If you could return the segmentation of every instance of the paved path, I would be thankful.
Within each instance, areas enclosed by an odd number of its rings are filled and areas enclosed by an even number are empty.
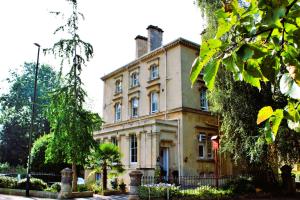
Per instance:
[[[108,196],[94,195],[94,197],[88,198],[77,198],[74,200],[128,200],[128,196],[126,195],[116,195]],[[45,198],[29,197],[30,198],[20,196],[8,195],[0,194],[0,200],[54,200],[52,199]]]

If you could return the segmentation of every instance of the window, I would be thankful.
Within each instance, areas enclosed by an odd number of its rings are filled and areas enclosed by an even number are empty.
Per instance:
[[[137,163],[137,140],[136,135],[130,135],[130,162],[133,163]]]
[[[131,74],[130,79],[131,80],[130,85],[132,87],[138,86],[139,84],[138,73],[135,72]]]
[[[115,84],[116,88],[115,86],[115,93],[117,94],[122,92],[122,82],[119,80],[117,80]]]
[[[205,153],[204,147],[205,149],[204,144],[199,144],[198,154],[200,159],[204,159],[205,154],[204,151]]]
[[[116,122],[121,120],[121,105],[122,104],[118,103],[116,104],[115,105],[115,120]]]
[[[131,102],[131,117],[137,117],[138,115],[138,100],[136,97],[132,99]]]
[[[117,146],[118,146],[118,141],[116,137],[111,137],[111,143]]]
[[[199,159],[213,159],[213,152],[211,139],[211,135],[207,135],[206,133],[202,132],[200,132],[197,137],[199,142],[198,147],[198,155]]]
[[[158,66],[156,65],[152,65],[150,68],[150,80],[152,80],[157,79],[159,74],[158,71]]]
[[[200,105],[201,109],[207,111],[208,109],[208,104],[206,92],[206,89],[202,89],[200,92]]]
[[[156,92],[151,92],[150,97],[150,110],[151,114],[154,113],[158,112],[158,93]]]

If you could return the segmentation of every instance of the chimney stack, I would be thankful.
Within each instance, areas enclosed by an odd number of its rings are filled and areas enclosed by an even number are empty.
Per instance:
[[[147,53],[148,51],[147,43],[148,39],[146,37],[139,35],[138,36],[137,35],[135,39],[136,41],[136,58],[138,58]]]
[[[150,25],[147,27],[148,33],[148,52],[153,51],[153,50],[158,48],[162,46],[162,42],[163,30],[157,26]]]

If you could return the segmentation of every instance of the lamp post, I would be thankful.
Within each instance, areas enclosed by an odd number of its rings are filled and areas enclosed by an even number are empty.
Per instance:
[[[28,158],[27,173],[26,190],[26,196],[29,197],[30,184],[31,170],[31,152],[32,140],[32,136],[34,129],[34,122],[36,107],[35,108],[36,101],[37,91],[37,79],[38,73],[39,59],[40,49],[40,45],[36,43],[33,44],[38,47],[37,61],[36,64],[35,73],[34,88],[34,92],[32,102],[32,110],[31,121],[29,137],[29,145],[28,150],[29,148],[28,154],[29,152]]]

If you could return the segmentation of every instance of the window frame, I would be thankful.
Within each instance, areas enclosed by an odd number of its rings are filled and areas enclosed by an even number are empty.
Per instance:
[[[139,106],[139,99],[137,97],[133,97],[135,98],[132,98],[130,103],[131,105],[131,118],[135,118],[138,117],[139,114],[138,113],[139,108],[138,110]],[[136,101],[137,105],[136,103],[137,106],[135,107],[135,105],[134,101]],[[136,109],[136,114],[133,113],[135,113],[134,110],[135,109]]]
[[[117,137],[113,136],[115,137],[111,137],[111,143],[117,146],[118,146],[118,142]]]
[[[150,93],[150,114],[153,114],[158,112],[159,110],[159,96],[158,92],[154,91]],[[154,109],[152,108],[156,108],[156,110],[152,110]],[[153,97],[156,96],[156,99]],[[153,105],[157,105],[155,106],[153,107]],[[156,102],[153,101],[156,100]]]
[[[130,155],[130,163],[133,164],[137,164],[138,160],[138,154],[137,150],[138,152],[137,136],[134,134],[132,134],[128,137],[130,137],[129,147]],[[133,159],[134,158],[136,159]]]
[[[205,153],[206,155],[205,148],[205,144],[203,143],[199,143],[198,146],[198,158],[203,160],[204,158],[205,160]],[[203,156],[200,156],[200,148],[201,146],[203,150],[202,154],[203,152]]]
[[[117,122],[121,121],[122,115],[122,107],[121,103],[116,103],[114,107],[115,107],[115,114],[114,119],[115,117],[115,122]]]
[[[200,92],[200,106],[201,110],[206,111],[208,111],[208,104],[207,93],[207,89],[201,89]]]
[[[198,159],[203,160],[210,160],[214,158],[214,152],[212,147],[212,143],[211,139],[212,135],[211,133],[208,133],[201,131],[197,133],[198,143]],[[203,148],[203,156],[200,156],[200,152],[199,149],[201,145]],[[200,141],[200,139],[201,135],[205,135],[205,139],[204,141]],[[210,153],[210,157],[209,155]]]
[[[154,80],[159,78],[159,69],[157,64],[154,64],[150,66],[150,80]]]
[[[115,94],[123,93],[122,92],[122,81],[120,80],[116,80],[115,85]]]
[[[131,89],[133,87],[139,86],[139,76],[138,72],[133,72],[132,74],[131,72],[130,79],[130,85]]]

